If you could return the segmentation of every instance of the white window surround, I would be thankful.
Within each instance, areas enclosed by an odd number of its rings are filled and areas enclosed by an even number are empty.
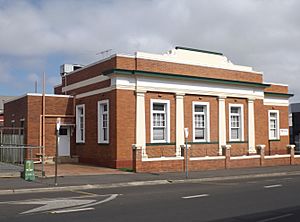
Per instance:
[[[279,110],[268,110],[268,126],[269,136],[269,140],[279,140],[280,138],[279,131],[280,121]],[[275,113],[276,115],[276,126],[275,131],[276,129],[276,135],[275,137],[271,135],[271,113]]]
[[[76,143],[84,143],[85,141],[85,105],[83,104],[79,105],[76,105]],[[82,124],[82,128],[80,128],[81,122],[80,124],[80,120],[79,111],[81,108],[83,112],[82,111],[83,120]],[[81,130],[83,131],[82,136],[81,134]]]
[[[98,129],[98,143],[109,143],[109,126],[110,128],[109,119],[109,100],[100,100],[102,101],[98,101],[98,113],[97,111],[98,116],[97,121],[98,119],[98,125],[97,123]],[[104,136],[103,119],[103,114],[106,114],[107,116],[107,124],[106,129],[107,131],[106,140],[104,140]],[[103,105],[107,105],[107,111],[103,111],[102,109]]]
[[[228,122],[229,128],[229,141],[231,142],[244,141],[244,113],[243,104],[229,104],[229,120],[228,118],[229,124]],[[231,130],[231,108],[234,107],[240,108],[240,128],[239,126],[240,130],[240,138],[238,139],[232,139]]]
[[[155,99],[151,99],[150,102],[150,139],[151,143],[169,143],[170,141],[170,101],[168,100]],[[154,140],[153,137],[154,136],[153,133],[153,104],[156,104],[154,103],[164,104],[166,108],[166,139],[164,140]]]
[[[210,109],[209,102],[192,102],[193,116],[192,121],[193,119],[193,142],[210,142]],[[196,139],[195,124],[195,114],[198,112],[195,112],[195,107],[196,105],[200,105],[205,107],[204,113],[205,119],[204,127],[205,127],[204,135],[204,139]]]

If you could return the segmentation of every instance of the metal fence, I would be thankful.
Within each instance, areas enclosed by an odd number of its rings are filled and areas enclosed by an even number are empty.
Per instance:
[[[42,146],[36,146],[25,144],[24,139],[24,128],[20,127],[0,127],[0,162],[4,166],[11,166],[10,169],[16,169],[13,167],[18,167],[23,168],[25,160],[32,160],[36,163],[41,163],[41,167],[40,171],[44,177],[44,160],[43,155],[45,151]]]

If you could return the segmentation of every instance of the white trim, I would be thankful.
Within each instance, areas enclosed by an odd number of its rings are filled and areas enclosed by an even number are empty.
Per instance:
[[[105,58],[92,63],[82,67],[82,68],[75,70],[66,74],[66,76],[76,73],[85,69],[93,66],[104,62],[109,60],[115,57],[120,57],[131,58],[135,58],[135,56],[134,55],[118,54],[113,54]]]
[[[253,87],[240,86],[234,85],[231,86],[223,84],[218,84],[199,82],[184,80],[172,80],[165,78],[161,78],[145,77],[137,76],[136,78],[125,75],[119,74],[111,78],[111,86],[105,88],[94,90],[76,95],[76,98],[81,98],[99,94],[101,93],[110,91],[115,89],[134,90],[146,91],[161,92],[181,94],[207,95],[209,96],[232,97],[245,98],[260,99],[264,99],[264,93],[262,89],[258,89]]]
[[[232,64],[227,57],[223,55],[218,55],[200,52],[181,49],[171,49],[168,53],[162,54],[157,54],[142,52],[136,52],[136,57],[140,59],[144,59],[149,60],[166,62],[180,64],[191,65],[203,67],[218,68],[218,69],[231,70],[242,72],[246,72],[258,74],[262,74],[262,72],[254,71],[252,67]]]
[[[276,155],[265,156],[265,159],[269,159],[284,158],[288,158],[292,156],[289,154],[282,154],[284,155],[274,154]]]
[[[279,110],[268,110],[268,130],[269,140],[276,140],[280,139],[280,115]],[[272,113],[276,113],[277,115],[276,121],[277,119],[276,128],[276,137],[271,137],[270,128],[271,128],[270,125],[270,114]]]
[[[85,104],[79,104],[81,105],[76,105],[76,143],[84,143],[85,141]],[[80,108],[84,109],[83,110],[83,139],[79,138],[81,137],[80,134],[80,129],[79,125],[80,126],[78,110]]]
[[[110,127],[109,114],[110,116],[109,109],[109,100],[107,99],[105,100],[98,101],[97,105],[98,109],[97,115],[98,115],[97,121],[98,121],[97,127],[99,128],[97,130],[98,134],[98,143],[104,143],[109,144],[109,131]],[[107,140],[104,140],[103,138],[102,123],[103,119],[102,118],[102,114],[103,114],[101,110],[101,105],[106,103],[107,107]]]
[[[219,131],[218,136],[219,134],[219,155],[222,155],[222,146],[226,145],[226,141],[227,137],[226,133],[227,129],[226,124],[226,104],[225,97],[219,97],[218,100],[218,111],[219,115],[218,116],[219,120],[218,121]]]
[[[263,82],[263,84],[268,84],[276,86],[276,85],[279,86],[287,86],[288,88],[288,84],[277,83],[271,82]]]
[[[181,156],[181,145],[185,144],[184,143],[184,95],[180,94],[176,94],[176,156]]]
[[[300,155],[299,154],[295,154],[294,157],[295,158],[300,158]]]
[[[24,97],[29,96],[38,96],[40,97],[44,95],[40,93],[26,93],[26,94],[16,97],[6,100],[3,102],[4,104],[7,103],[17,100],[18,100]],[[45,94],[46,97],[56,97],[60,98],[58,97],[65,98],[72,98],[75,96],[67,95],[51,94]]]
[[[244,141],[244,113],[243,104],[229,104],[229,112],[228,110],[229,117],[228,122],[229,120],[228,124],[229,128],[229,141],[232,142],[240,141]],[[231,109],[232,107],[236,107],[240,108],[240,134],[241,134],[239,139],[232,139],[231,136]]]
[[[256,153],[255,144],[255,106],[254,100],[250,99],[248,99],[248,152],[252,154]]]
[[[210,106],[209,102],[199,102],[193,101],[192,104],[192,115],[193,127],[193,142],[210,142]],[[205,120],[205,138],[203,139],[195,139],[195,107],[196,105],[200,105],[205,106],[205,112],[204,110]]]
[[[84,80],[81,81],[73,84],[68,85],[62,88],[62,92],[66,92],[69,91],[83,87],[96,83],[99,83],[104,81],[110,79],[108,76],[100,75],[98,76]]]
[[[182,160],[185,158],[183,157],[160,157],[156,158],[142,158],[142,161],[148,162],[153,161],[163,161],[178,160]]]
[[[111,91],[117,88],[113,86],[108,87],[104,88],[91,91],[85,93],[79,94],[75,96],[76,98],[77,99],[91,96],[107,92]]]
[[[265,106],[289,106],[289,99],[287,98],[282,98],[271,96],[265,96],[263,101]]]
[[[166,143],[170,142],[170,100],[152,99],[150,101],[150,132],[151,140],[150,138],[151,143]],[[167,120],[166,127],[166,140],[153,140],[153,103],[158,103],[165,104],[166,106],[166,122]]]
[[[258,159],[262,156],[258,155],[252,155],[248,156],[244,155],[245,156],[240,156],[230,157],[230,160],[234,160],[247,159]]]
[[[227,157],[223,156],[207,156],[203,157],[191,157],[190,159],[191,161],[204,160],[223,160]]]

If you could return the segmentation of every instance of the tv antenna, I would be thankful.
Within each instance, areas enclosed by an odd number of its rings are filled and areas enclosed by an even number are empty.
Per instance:
[[[101,55],[104,59],[104,57],[108,57],[109,55],[112,50],[113,49],[106,49],[108,50],[104,50],[100,52],[96,53],[96,55]]]

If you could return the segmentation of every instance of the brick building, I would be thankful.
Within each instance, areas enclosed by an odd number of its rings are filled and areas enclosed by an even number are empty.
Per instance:
[[[66,65],[61,69],[62,83],[54,88],[55,95],[46,96],[46,105],[47,115],[53,115],[46,120],[46,152],[49,156],[53,155],[53,136],[55,132],[54,117],[65,117],[66,128],[70,130],[69,155],[79,156],[79,162],[95,164],[116,168],[129,167],[135,166],[135,154],[133,148],[140,150],[142,161],[155,169],[155,163],[162,167],[161,161],[183,160],[181,147],[185,143],[184,132],[186,126],[189,130],[188,142],[190,146],[190,156],[196,158],[203,158],[209,156],[218,158],[222,156],[222,145],[231,145],[231,156],[255,156],[257,152],[256,145],[261,144],[265,145],[265,155],[286,154],[286,146],[289,142],[288,127],[288,98],[293,95],[288,93],[288,86],[280,84],[265,83],[261,72],[254,71],[251,67],[236,65],[229,61],[223,54],[181,47],[177,47],[167,53],[162,55],[138,52],[133,55],[125,55],[117,54],[92,64],[82,67]],[[41,115],[41,95],[29,95],[5,104],[5,119],[9,120],[13,112],[16,119],[24,117],[27,136],[27,143],[37,143],[41,135],[39,126]],[[23,103],[22,113],[17,114],[16,107],[20,107],[19,103]],[[171,162],[166,162],[169,166],[168,170],[179,170],[170,166]]]

